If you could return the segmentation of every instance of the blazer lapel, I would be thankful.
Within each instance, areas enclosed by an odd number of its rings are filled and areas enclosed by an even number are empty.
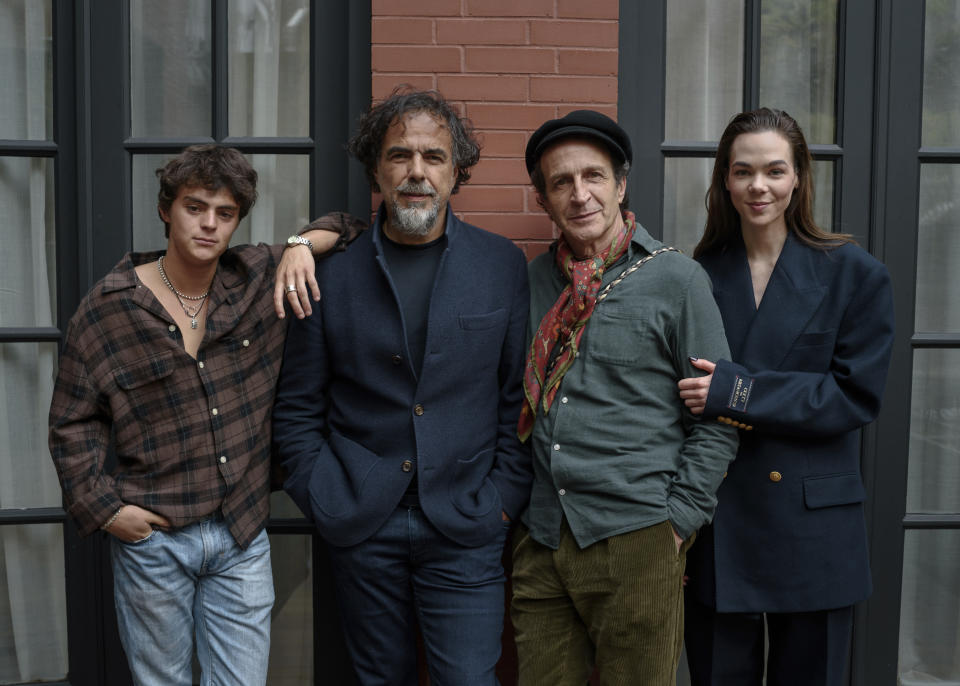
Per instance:
[[[800,243],[788,235],[751,326],[745,337],[739,359],[751,368],[777,369],[791,348],[798,335],[802,332],[818,308],[826,292],[826,287],[821,285],[817,276],[814,250]]]
[[[723,318],[725,333],[733,359],[740,360],[745,339],[756,316],[756,308],[754,303],[752,283],[744,246],[742,242],[738,242],[717,257],[707,268],[712,277],[715,273],[718,278],[713,278],[714,288],[714,295]]]

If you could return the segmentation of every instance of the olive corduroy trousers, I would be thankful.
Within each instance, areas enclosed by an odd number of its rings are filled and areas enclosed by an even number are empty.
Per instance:
[[[678,550],[669,521],[622,534],[615,535],[580,550],[565,519],[557,551],[534,541],[525,526],[519,524],[514,534],[511,617],[515,628],[519,667],[519,686],[585,686],[596,665],[601,686],[674,686],[682,646],[683,626],[683,580],[686,552],[693,540],[693,535]]]

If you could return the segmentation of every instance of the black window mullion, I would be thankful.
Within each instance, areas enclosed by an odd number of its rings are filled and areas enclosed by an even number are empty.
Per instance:
[[[618,119],[632,141],[634,153],[633,167],[628,178],[628,190],[631,208],[639,222],[656,238],[663,237],[663,195],[664,163],[661,148],[663,143],[666,58],[666,0],[643,2],[623,0],[620,4]]]
[[[761,11],[760,0],[745,0],[744,39],[744,59],[743,106],[744,111],[753,110],[760,106],[760,82],[761,28],[762,15]]]
[[[229,35],[227,0],[212,0],[212,65],[213,82],[212,95],[213,99],[212,108],[212,133],[215,141],[223,141],[229,134]]]
[[[896,682],[898,669],[905,509],[908,472],[910,410],[914,351],[910,340],[914,322],[919,173],[920,124],[921,120],[924,28],[923,3],[903,3],[896,0],[879,0],[876,4],[876,59],[874,89],[876,113],[874,118],[871,199],[871,249],[888,265],[894,286],[894,307],[898,324],[881,416],[866,435],[875,443],[875,464],[865,465],[865,474],[869,474],[867,507],[870,514],[870,551],[874,585],[873,594],[859,612],[857,649],[860,665],[853,682],[857,686]]]

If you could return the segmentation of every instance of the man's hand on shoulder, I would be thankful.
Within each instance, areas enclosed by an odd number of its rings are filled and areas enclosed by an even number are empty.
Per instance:
[[[284,299],[288,302],[295,316],[300,319],[312,314],[311,299],[319,302],[321,295],[315,276],[315,262],[309,246],[302,244],[295,244],[285,249],[277,269],[274,290],[274,301],[276,314],[279,318],[284,319]],[[317,231],[323,237],[329,238],[332,245],[336,240],[336,233]],[[319,244],[314,243],[314,251]]]
[[[281,319],[285,318],[284,301],[288,303],[295,316],[300,319],[312,314],[311,300],[317,302],[322,298],[315,276],[315,256],[321,256],[343,248],[367,228],[367,224],[354,216],[341,212],[333,212],[320,217],[304,227],[298,235],[307,242],[289,240],[277,269],[274,290],[274,300],[276,315]]]

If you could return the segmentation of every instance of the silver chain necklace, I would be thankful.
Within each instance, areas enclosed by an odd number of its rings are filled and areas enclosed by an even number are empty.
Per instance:
[[[197,296],[191,296],[181,292],[175,288],[167,276],[163,267],[163,262],[164,256],[160,256],[157,261],[158,269],[162,282],[174,293],[183,311],[190,319],[191,329],[198,329],[198,322],[197,318],[203,307],[206,299],[209,293],[209,289]],[[189,306],[185,301],[199,301],[199,304],[195,306]]]

